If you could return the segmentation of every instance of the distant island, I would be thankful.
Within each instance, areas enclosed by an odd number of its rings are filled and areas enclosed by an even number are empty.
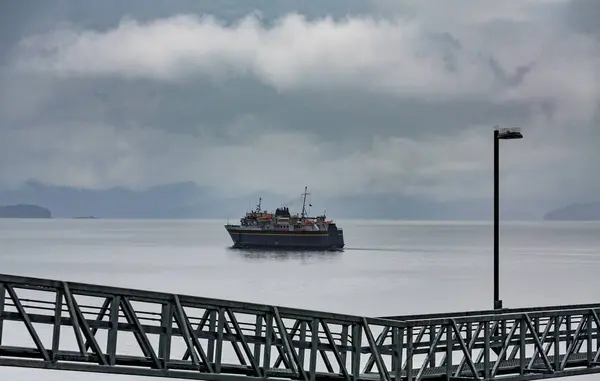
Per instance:
[[[544,216],[544,220],[553,221],[600,221],[600,202],[590,202],[588,203],[580,203],[568,205],[550,212]]]
[[[0,206],[0,218],[52,218],[52,214],[50,210],[46,208],[37,205],[27,204],[17,204],[15,205]]]

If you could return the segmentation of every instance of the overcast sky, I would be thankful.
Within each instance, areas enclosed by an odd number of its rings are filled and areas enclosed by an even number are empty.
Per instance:
[[[232,0],[226,1],[151,0],[79,2],[22,0],[0,3],[0,185],[7,186],[34,179],[51,184],[101,188],[119,185],[137,188],[187,179],[237,195],[269,187],[274,193],[298,194],[306,184],[315,192],[330,194],[389,192],[443,199],[490,197],[492,190],[492,126],[521,127],[526,139],[501,143],[502,197],[548,199],[557,203],[594,199],[600,191],[598,104],[600,93],[600,42],[595,20],[600,14],[598,0],[504,0],[500,2],[457,0],[443,2],[423,0],[289,1]]]

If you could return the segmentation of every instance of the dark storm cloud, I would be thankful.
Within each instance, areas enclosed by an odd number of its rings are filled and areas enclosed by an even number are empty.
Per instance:
[[[492,104],[482,101],[451,101],[434,105],[411,99],[400,102],[395,98],[378,94],[367,95],[359,93],[341,95],[337,92],[324,93],[279,93],[272,88],[252,79],[239,79],[230,81],[224,86],[200,80],[174,84],[157,83],[149,80],[93,79],[75,79],[55,82],[35,77],[15,80],[15,87],[36,87],[45,81],[57,96],[49,95],[34,113],[22,112],[18,124],[22,125],[36,122],[42,114],[46,124],[99,122],[119,126],[135,124],[181,133],[216,132],[233,124],[242,116],[251,116],[263,121],[267,126],[314,133],[327,140],[334,138],[366,139],[375,132],[384,136],[392,136],[399,133],[409,136],[420,135],[425,128],[431,133],[458,129],[470,124],[485,124],[492,120],[513,124],[528,114],[528,107],[517,104]],[[10,115],[20,103],[27,103],[27,99],[13,98],[14,102],[8,101],[5,115]]]
[[[461,0],[442,14],[429,2],[405,1],[403,9],[388,1],[271,2],[259,1],[142,1],[118,2],[113,0],[86,4],[67,2],[21,2],[15,9],[2,57],[6,65],[0,78],[0,121],[7,134],[1,145],[0,183],[13,183],[33,178],[55,183],[100,187],[114,185],[140,186],[178,180],[192,180],[244,192],[266,187],[270,173],[278,173],[278,188],[287,193],[308,181],[324,191],[389,191],[443,198],[489,195],[490,131],[493,124],[524,126],[528,139],[503,149],[508,197],[535,197],[543,192],[560,199],[566,179],[577,187],[567,193],[582,197],[600,188],[600,183],[583,174],[596,152],[592,143],[599,135],[593,126],[598,97],[599,50],[594,39],[572,27],[567,2],[509,1],[485,7]],[[255,10],[261,11],[258,18],[246,17]],[[198,17],[198,13],[213,15],[217,18]]]
[[[581,32],[595,34],[600,37],[600,25],[598,21],[600,17],[600,2],[593,0],[578,0],[569,2],[566,6],[566,10],[565,15],[570,27]]]

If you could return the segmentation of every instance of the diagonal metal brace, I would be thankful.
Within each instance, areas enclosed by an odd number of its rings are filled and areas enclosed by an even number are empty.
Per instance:
[[[30,319],[18,297],[13,288],[11,284],[5,284],[6,289],[25,325],[43,359],[48,362],[51,361],[50,357],[44,346],[41,341]]]

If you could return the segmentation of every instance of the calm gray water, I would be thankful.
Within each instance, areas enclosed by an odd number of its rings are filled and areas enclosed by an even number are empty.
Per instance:
[[[229,250],[230,240],[221,221],[56,220],[0,220],[0,272],[5,273],[146,289],[372,316],[377,316],[492,308],[492,227],[489,223],[366,221],[339,221],[345,230],[346,250],[340,253],[282,254]],[[507,307],[598,302],[598,274],[600,270],[600,223],[505,223],[501,229],[501,297]],[[135,377],[0,368],[0,380],[123,380],[144,379]],[[592,376],[572,378],[590,381]]]

